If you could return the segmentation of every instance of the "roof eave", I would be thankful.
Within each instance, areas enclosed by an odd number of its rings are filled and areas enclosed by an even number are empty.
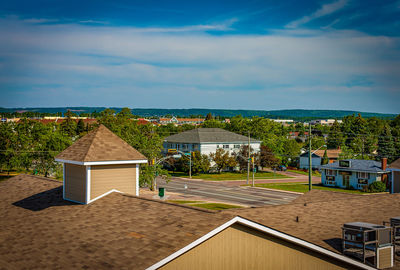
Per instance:
[[[116,160],[96,161],[84,161],[68,160],[60,159],[56,158],[55,161],[63,163],[67,163],[70,164],[87,166],[96,165],[113,165],[132,164],[143,164],[148,162],[148,160],[147,159],[127,160]]]

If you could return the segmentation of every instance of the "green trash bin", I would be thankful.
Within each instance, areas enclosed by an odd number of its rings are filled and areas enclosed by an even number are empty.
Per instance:
[[[165,188],[161,187],[159,189],[159,197],[164,197],[165,193]]]

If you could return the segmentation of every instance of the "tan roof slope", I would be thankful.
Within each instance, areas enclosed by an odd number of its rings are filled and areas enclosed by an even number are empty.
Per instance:
[[[299,198],[296,203],[284,205],[239,210],[230,210],[231,213],[254,221],[282,232],[315,244],[338,253],[341,251],[341,228],[344,223],[360,221],[377,224],[382,224],[383,221],[388,221],[392,217],[400,216],[400,194],[359,195],[345,194],[337,194],[334,192],[314,190],[303,199]]]
[[[307,203],[300,203],[239,210],[228,210],[224,212],[207,212],[115,193],[109,195],[89,205],[78,205],[62,200],[62,184],[34,176],[20,175],[0,183],[0,229],[0,262],[12,269],[79,269],[83,268],[96,269],[144,269],[156,263],[208,233],[237,215],[336,252],[340,253],[341,226],[347,222],[360,221],[380,224],[391,217],[400,216],[400,194],[392,194],[357,196],[340,196],[335,194],[320,202],[321,197],[326,197],[329,192],[315,190],[308,194]],[[396,260],[396,269],[400,266]]]
[[[389,168],[398,169],[400,169],[400,158],[396,160],[389,165]]]
[[[62,200],[62,182],[57,182],[33,176],[21,175],[10,179],[0,182],[0,259],[1,265],[7,265],[9,269],[145,269],[194,241],[232,218],[229,213],[209,212],[150,200],[146,200],[136,197],[113,193],[89,205],[80,205]]]
[[[56,159],[77,161],[81,162],[106,161],[131,160],[146,160],[147,158],[123,140],[108,129],[104,125],[100,125],[99,127],[81,138],[62,152],[56,156]]]
[[[328,158],[339,158],[339,155],[342,153],[341,149],[328,149],[326,150]],[[325,152],[325,150],[316,150],[318,151],[313,152],[317,155],[321,157],[323,157]]]

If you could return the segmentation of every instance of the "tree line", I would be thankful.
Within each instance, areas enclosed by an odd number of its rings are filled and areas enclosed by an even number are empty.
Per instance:
[[[135,119],[130,109],[125,108],[117,113],[111,109],[106,109],[97,116],[98,123],[93,125],[87,125],[81,120],[77,121],[71,118],[75,115],[70,112],[66,113],[66,119],[61,124],[51,123],[46,125],[26,117],[15,123],[11,122],[0,124],[0,170],[21,170],[35,172],[47,176],[51,174],[59,177],[63,174],[60,165],[54,162],[54,157],[74,142],[89,132],[99,124],[103,124],[116,134],[142,153],[150,160],[159,160],[161,156],[162,145],[164,138],[170,135],[196,128],[196,126],[187,124],[176,126],[172,124],[157,126],[150,124],[140,125]],[[351,115],[343,118],[343,123],[336,122],[331,126],[316,125],[312,127],[312,149],[321,148],[342,150],[341,158],[371,159],[379,160],[383,157],[387,157],[390,162],[400,157],[400,115],[393,120],[387,120],[376,118],[364,118],[360,115]],[[232,117],[228,123],[222,122],[210,115],[200,127],[220,128],[257,139],[262,141],[261,151],[257,155],[253,154],[257,165],[263,167],[270,167],[279,164],[296,166],[298,157],[302,149],[307,151],[308,143],[308,127],[301,123],[285,126],[262,117],[245,118],[241,116]],[[193,173],[208,171],[207,161],[213,160],[218,167],[217,172],[233,164],[241,169],[247,168],[247,160],[240,157],[248,157],[247,147],[242,147],[238,156],[234,157],[235,163],[221,150],[212,156],[206,158],[199,154],[193,157]],[[143,165],[141,172],[141,185],[151,182],[155,174],[162,175],[167,174],[161,163],[154,166]],[[184,171],[187,163],[184,156],[178,164],[174,164],[175,168]],[[293,138],[294,131],[297,135]]]

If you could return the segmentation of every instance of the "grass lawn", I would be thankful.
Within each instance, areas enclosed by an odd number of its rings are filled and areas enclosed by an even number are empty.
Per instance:
[[[198,201],[182,200],[168,200],[167,202],[178,204],[188,204],[199,203],[202,201]]]
[[[215,181],[236,180],[246,180],[247,178],[247,173],[225,172],[223,172],[219,174],[217,173],[212,173],[193,175],[192,176],[193,179],[199,179]],[[278,173],[266,172],[259,172],[255,173],[255,179],[274,179],[287,178],[291,178],[293,177],[286,176]],[[188,174],[181,172],[170,172],[170,176],[183,177],[187,178],[190,176]],[[252,179],[252,173],[250,173],[250,179]]]
[[[197,201],[181,200],[169,200],[168,202],[172,203],[181,204],[185,204],[196,207],[203,208],[210,210],[222,210],[234,208],[242,208],[242,207],[237,205],[233,205],[221,203],[209,203],[201,201]]]
[[[254,186],[258,187],[274,189],[289,191],[305,193],[308,192],[308,183],[281,183],[277,184],[273,183],[269,183],[265,184],[257,184]],[[338,188],[330,187],[326,187],[319,184],[313,184],[313,189],[340,192],[358,194],[366,194],[368,193],[357,190],[350,190]]]
[[[307,175],[308,177],[308,172],[307,172],[300,170],[295,170],[289,169],[286,171],[300,174],[305,175]],[[319,172],[315,171],[313,171],[312,174],[312,176],[321,176],[321,174]]]
[[[191,206],[193,206],[203,208],[210,210],[224,210],[234,208],[243,208],[240,206],[227,204],[219,203],[203,203],[199,204],[191,204]]]

